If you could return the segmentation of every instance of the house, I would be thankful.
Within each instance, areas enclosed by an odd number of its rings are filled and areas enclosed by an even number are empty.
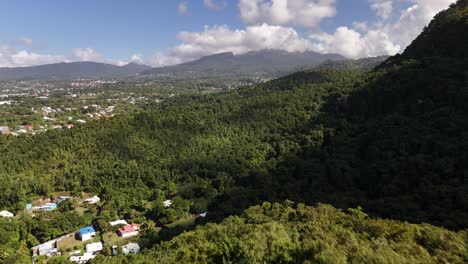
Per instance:
[[[167,200],[163,202],[163,205],[167,208],[171,206],[172,205],[172,201],[171,200]]]
[[[74,124],[68,123],[70,124],[66,124],[66,126],[69,130],[70,129],[74,127]]]
[[[207,214],[207,212],[200,214],[199,216],[203,218],[205,218]]]
[[[90,260],[95,258],[96,256],[91,253],[84,253],[84,255],[82,256],[72,256],[68,259],[72,262],[76,262],[80,264],[82,264],[86,263]]]
[[[102,251],[103,249],[103,244],[101,242],[97,242],[95,243],[91,243],[87,245],[86,246],[86,252],[89,253],[93,254],[93,253]]]
[[[135,254],[139,253],[140,249],[140,246],[136,243],[128,243],[128,244],[123,246],[122,249],[123,254],[126,255],[131,254]]]
[[[52,211],[56,209],[57,208],[57,204],[55,203],[46,203],[45,205],[40,208],[40,210],[47,211]]]
[[[123,227],[118,229],[118,233],[122,238],[126,238],[131,237],[138,235],[140,229],[140,225],[138,224],[132,223],[134,224],[129,224]]]
[[[44,255],[48,256],[52,256],[56,254],[58,251],[56,247],[56,241],[54,240],[52,240],[39,245],[33,248],[33,255],[38,255],[42,256]]]
[[[93,197],[86,199],[83,201],[89,204],[95,204],[99,202],[100,200],[101,199],[97,196],[93,196]]]
[[[118,221],[114,221],[109,223],[111,226],[122,225],[128,225],[128,223],[124,220],[116,220]]]
[[[52,211],[56,209],[57,208],[57,204],[55,203],[46,203],[45,205],[33,207],[32,210],[50,211]]]
[[[91,226],[87,226],[80,229],[78,233],[78,237],[81,241],[85,241],[89,240],[95,236],[96,234],[96,233],[95,229]]]
[[[0,126],[0,134],[8,134],[10,131],[8,126]]]
[[[9,218],[14,217],[14,214],[8,211],[4,211],[6,210],[0,212],[0,217],[7,217]]]

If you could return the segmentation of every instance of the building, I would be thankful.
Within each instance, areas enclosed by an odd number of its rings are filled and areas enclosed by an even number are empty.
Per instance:
[[[114,221],[109,223],[111,226],[122,225],[128,225],[128,223],[124,220],[116,220],[118,221]]]
[[[96,256],[91,253],[84,253],[84,255],[82,256],[72,256],[68,259],[72,262],[76,262],[80,264],[82,264],[86,263],[90,260],[95,258]]]
[[[167,200],[163,202],[163,205],[167,208],[171,206],[172,205],[172,201],[171,200]]]
[[[101,199],[97,196],[94,196],[90,198],[84,200],[85,203],[91,204],[95,204],[99,202],[100,200]]]
[[[140,229],[140,225],[138,224],[132,223],[134,224],[129,224],[123,227],[118,229],[118,233],[122,238],[126,238],[131,237],[138,235]]]
[[[7,134],[11,131],[10,130],[8,126],[0,126],[0,134]]]
[[[0,213],[0,217],[7,217],[9,218],[14,217],[14,214],[8,211],[1,211]]]
[[[103,250],[103,244],[101,242],[97,242],[95,243],[91,243],[87,245],[86,246],[86,252],[89,253],[93,254],[97,252],[99,252]]]
[[[126,255],[131,254],[135,254],[139,253],[140,249],[140,246],[136,243],[128,243],[128,244],[123,246],[122,249],[123,254]]]
[[[32,208],[33,212],[35,210],[48,211],[52,211],[56,209],[57,208],[57,204],[55,203],[46,203],[45,205],[34,207]]]
[[[40,256],[52,256],[56,254],[57,254],[58,251],[56,247],[56,240],[53,240],[49,241],[34,247],[32,250],[33,252],[33,256],[39,255]]]
[[[92,239],[96,234],[95,229],[91,226],[86,226],[88,227],[81,228],[78,233],[78,238],[82,241],[86,241]]]

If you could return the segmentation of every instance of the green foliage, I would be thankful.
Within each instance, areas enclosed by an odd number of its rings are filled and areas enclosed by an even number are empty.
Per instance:
[[[141,255],[130,258],[123,257],[111,258],[98,258],[91,263],[262,263],[464,263],[468,260],[466,256],[466,244],[462,233],[456,233],[428,225],[417,225],[388,220],[368,218],[360,209],[351,209],[346,213],[327,205],[321,205],[310,207],[300,204],[296,207],[277,204],[264,203],[250,208],[240,216],[231,216],[219,224],[210,224],[198,227],[196,230],[184,233],[168,242],[164,242]]]
[[[468,26],[467,21],[468,0],[460,0],[449,10],[441,13],[403,55],[391,58],[371,73],[358,70],[317,70],[300,72],[271,82],[217,94],[187,95],[177,97],[137,113],[94,122],[65,131],[52,131],[32,137],[0,137],[0,208],[20,212],[28,201],[57,192],[92,192],[103,199],[81,216],[66,204],[60,207],[61,212],[42,213],[34,220],[24,216],[11,226],[3,225],[6,236],[1,235],[0,258],[7,259],[38,240],[43,241],[75,230],[92,222],[100,230],[108,230],[108,221],[124,218],[131,222],[152,223],[161,226],[208,210],[208,217],[197,223],[219,221],[233,214],[220,224],[210,224],[177,236],[184,228],[178,226],[158,234],[152,226],[144,245],[167,240],[141,256],[114,259],[119,263],[147,263],[154,259],[169,263],[181,259],[187,262],[244,263],[364,263],[467,263],[466,232],[455,233],[428,225],[415,225],[387,220],[371,220],[376,216],[419,223],[425,222],[454,229],[468,228],[468,132],[467,47]],[[328,203],[338,208],[363,207],[366,214],[360,208],[344,213],[327,206],[311,208],[301,205],[297,207],[266,203],[243,211],[251,206],[266,201],[277,202],[287,200],[309,204]],[[172,198],[174,205],[164,209],[162,201]],[[105,263],[108,259],[99,256],[94,263]]]

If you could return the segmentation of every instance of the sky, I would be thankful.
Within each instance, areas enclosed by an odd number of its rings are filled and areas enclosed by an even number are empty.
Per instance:
[[[322,53],[338,53],[352,59],[383,55],[392,55],[402,52],[438,12],[448,7],[457,0],[81,0],[77,1],[55,0],[0,0],[0,67],[21,67],[60,62],[93,61],[122,65],[131,62],[142,63],[157,67],[191,61],[207,55],[229,51],[239,54],[254,50],[276,49],[294,52],[314,51]]]

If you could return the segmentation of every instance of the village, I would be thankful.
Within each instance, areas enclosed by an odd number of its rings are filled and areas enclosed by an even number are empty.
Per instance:
[[[146,227],[140,223],[129,221],[126,219],[116,219],[107,223],[106,231],[100,231],[93,225],[84,226],[75,231],[55,238],[37,245],[31,248],[32,263],[36,263],[40,257],[43,261],[56,256],[66,256],[69,261],[77,263],[86,263],[100,254],[104,254],[111,256],[134,254],[138,254],[141,249],[139,242],[139,234],[146,231]],[[25,213],[33,217],[44,212],[51,212],[57,210],[61,203],[68,201],[73,201],[79,203],[86,207],[93,206],[98,206],[101,201],[101,197],[88,195],[84,198],[74,197],[70,195],[61,195],[53,198],[40,199],[32,203],[27,204],[23,213]],[[12,218],[16,216],[11,212],[5,210],[0,212],[0,218]],[[170,208],[174,203],[170,200],[166,200],[161,203],[164,208]],[[193,217],[207,217],[205,213]]]

